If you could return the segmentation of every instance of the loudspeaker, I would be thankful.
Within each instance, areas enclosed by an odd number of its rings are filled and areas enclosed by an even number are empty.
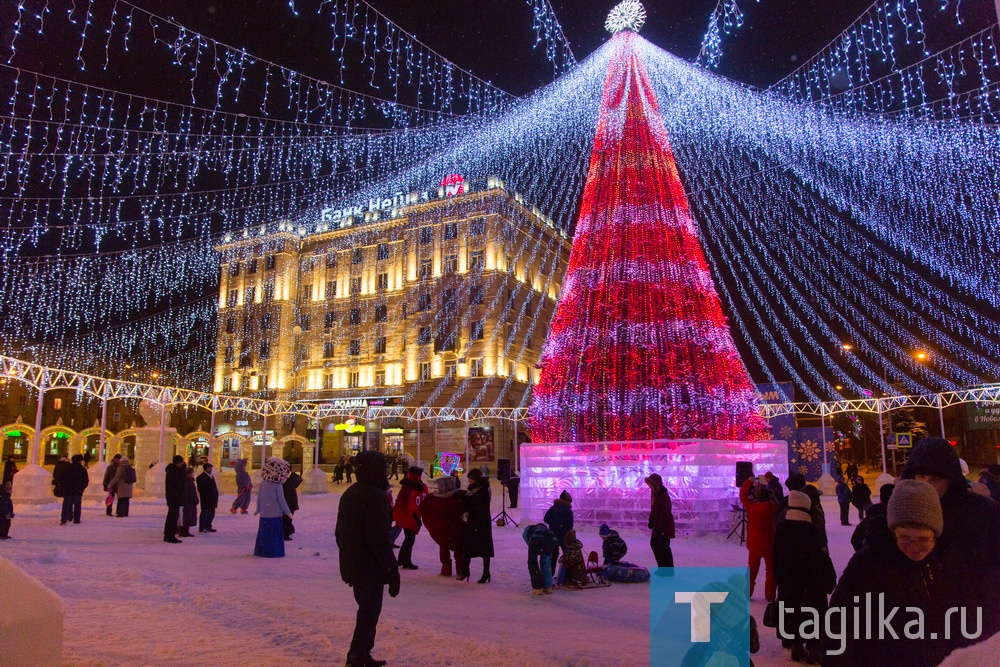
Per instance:
[[[735,479],[737,487],[741,487],[744,481],[748,478],[753,477],[753,466],[752,462],[746,461],[738,461],[736,464],[736,472]]]
[[[511,459],[505,458],[500,458],[497,462],[497,478],[500,483],[505,484],[510,480],[511,474]]]

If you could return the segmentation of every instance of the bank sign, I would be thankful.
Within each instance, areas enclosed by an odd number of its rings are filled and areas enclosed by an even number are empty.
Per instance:
[[[379,198],[370,198],[366,204],[361,203],[341,208],[328,207],[321,210],[320,214],[321,222],[338,222],[351,216],[357,219],[363,217],[366,212],[385,211],[411,204],[430,201],[432,192],[428,191],[421,192],[415,201],[410,198],[408,194],[402,191],[397,191],[390,196]],[[469,192],[464,177],[458,174],[451,174],[443,178],[440,185],[446,198]]]

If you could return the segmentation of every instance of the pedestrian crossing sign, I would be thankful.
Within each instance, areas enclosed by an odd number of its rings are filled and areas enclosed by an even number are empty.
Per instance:
[[[896,443],[898,448],[912,448],[912,433],[900,433],[896,435]]]

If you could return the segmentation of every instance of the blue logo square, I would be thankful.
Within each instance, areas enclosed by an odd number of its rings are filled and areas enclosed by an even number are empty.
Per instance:
[[[693,567],[689,568],[657,568],[652,571],[650,593],[650,667],[673,667],[683,665],[750,665],[750,627],[749,568]]]

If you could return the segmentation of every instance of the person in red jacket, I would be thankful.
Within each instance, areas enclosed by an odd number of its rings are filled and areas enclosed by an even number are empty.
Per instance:
[[[467,563],[462,552],[463,540],[463,514],[462,493],[459,489],[458,479],[448,476],[436,479],[437,491],[425,497],[420,506],[420,514],[432,539],[440,546],[441,576],[452,576],[451,552],[455,551],[456,575],[459,580],[468,578]]]
[[[412,561],[412,551],[416,536],[419,532],[422,525],[422,520],[420,516],[420,506],[424,498],[428,493],[428,489],[421,479],[423,471],[420,467],[412,466],[409,470],[400,484],[400,490],[397,496],[392,512],[395,523],[404,530],[404,540],[398,555],[398,566],[403,569],[414,570],[419,569]]]
[[[744,481],[740,490],[740,500],[747,513],[747,537],[746,544],[749,555],[750,581],[750,593],[752,597],[760,567],[760,562],[763,558],[765,568],[765,598],[769,601],[775,600],[776,586],[773,569],[773,547],[775,532],[775,517],[777,509],[769,489],[759,482],[758,478],[752,477]]]

